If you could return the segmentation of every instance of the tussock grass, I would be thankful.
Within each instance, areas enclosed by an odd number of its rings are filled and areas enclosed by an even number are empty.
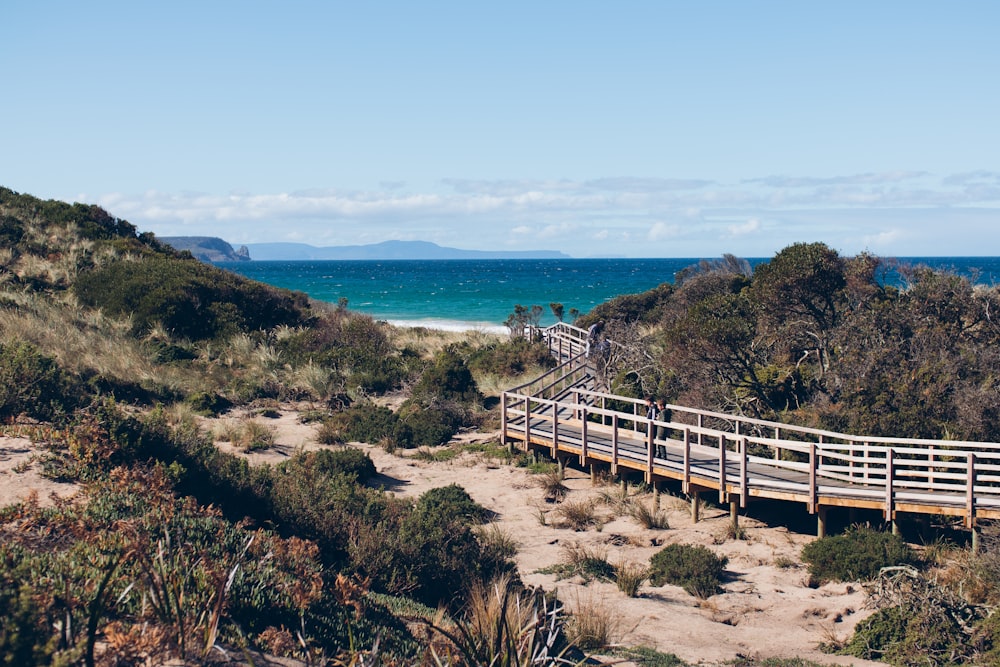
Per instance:
[[[537,483],[543,489],[543,499],[547,502],[560,502],[564,500],[569,490],[564,483],[564,473],[558,467],[540,475],[537,479]]]
[[[649,505],[641,501],[634,501],[627,507],[627,514],[638,522],[643,528],[661,530],[670,528],[667,512],[659,509],[654,509]]]
[[[480,526],[476,526],[474,530],[481,544],[485,547],[492,553],[498,554],[506,558],[513,558],[516,554],[519,547],[518,541],[514,538],[510,532],[497,523],[490,523]]]
[[[71,295],[66,294],[50,297],[36,293],[6,292],[0,296],[17,304],[18,308],[0,308],[0,340],[7,342],[23,339],[57,360],[63,368],[81,375],[96,375],[132,384],[161,386],[173,391],[188,393],[203,388],[204,379],[198,373],[166,364],[157,364],[147,342],[138,340],[131,334],[131,323],[127,320],[105,317],[98,311],[82,308]]]
[[[227,420],[215,434],[216,438],[227,441],[246,452],[257,451],[272,447],[275,442],[275,431],[273,427],[253,419],[246,418],[235,420]]]
[[[614,574],[615,582],[619,590],[626,594],[629,597],[636,597],[640,588],[649,578],[649,572],[646,566],[629,561],[622,560],[614,565]]]
[[[588,499],[575,501],[565,501],[557,507],[554,511],[562,520],[563,525],[576,531],[583,531],[592,526],[600,526],[602,522],[597,512],[595,501]]]
[[[567,634],[570,642],[579,647],[586,650],[595,650],[610,646],[615,643],[621,630],[618,618],[610,604],[605,600],[593,595],[578,596],[573,605],[572,615],[567,625]]]

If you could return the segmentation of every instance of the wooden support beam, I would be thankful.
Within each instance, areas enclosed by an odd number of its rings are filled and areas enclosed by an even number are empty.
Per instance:
[[[739,506],[737,501],[731,498],[730,503],[730,515],[731,527],[734,535],[738,535],[739,527]]]
[[[695,490],[690,493],[691,499],[691,515],[693,523],[698,523],[700,516],[700,491]]]
[[[740,465],[740,504],[741,508],[745,508],[747,504],[749,491],[748,486],[748,471],[747,467],[748,461],[748,439],[744,436],[740,442],[740,452],[741,456]]]
[[[690,429],[685,426],[684,431],[683,464],[682,489],[683,493],[689,493],[690,487],[690,479],[691,475],[690,466]]]
[[[826,537],[827,533],[827,507],[823,506],[817,507],[817,537],[820,538]]]
[[[719,502],[721,503],[725,501],[726,497],[726,454],[725,435],[720,433],[719,438],[719,453],[718,458],[719,464]]]

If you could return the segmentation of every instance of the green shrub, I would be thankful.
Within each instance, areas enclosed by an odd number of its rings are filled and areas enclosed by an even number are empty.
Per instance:
[[[399,421],[397,415],[388,408],[370,403],[358,403],[346,410],[335,414],[330,419],[330,423],[335,427],[339,428],[344,438],[349,441],[363,442],[371,444],[377,444],[385,438],[392,437],[395,433]]]
[[[421,375],[411,394],[411,398],[414,402],[443,401],[478,404],[482,403],[482,396],[470,371],[459,354],[450,348],[437,353],[432,363]]]
[[[188,397],[185,401],[195,413],[205,416],[216,416],[229,410],[232,406],[232,402],[218,394],[210,392],[196,392]]]
[[[299,472],[305,472],[310,475],[323,475],[328,476],[345,475],[351,477],[356,481],[363,483],[377,474],[375,465],[367,453],[359,449],[351,447],[337,450],[320,450],[298,453],[289,460],[279,465],[276,469],[282,473],[294,471]]]
[[[803,547],[801,559],[808,564],[809,573],[816,582],[839,581],[866,581],[878,576],[880,568],[899,565],[917,565],[920,557],[897,535],[873,530],[867,527],[859,526],[851,528],[842,534],[818,539]]]
[[[240,332],[251,332],[283,325],[296,326],[304,323],[309,316],[306,296],[254,282],[193,259],[186,260],[169,257],[154,257],[140,261],[116,262],[81,274],[73,287],[83,305],[102,309],[111,314],[132,317],[134,331],[143,332],[159,322],[176,337],[200,340],[227,337]]]
[[[671,544],[652,556],[650,560],[649,580],[652,585],[659,586],[666,584],[679,585],[690,594],[703,599],[721,592],[721,579],[728,559],[717,555],[706,547],[681,544]]]
[[[551,354],[544,343],[531,342],[524,338],[514,338],[499,342],[495,342],[476,349],[469,354],[468,367],[473,371],[480,373],[489,373],[507,377],[520,375],[530,368],[553,368],[556,363],[555,357]]]
[[[924,606],[917,604],[913,606],[903,606],[889,607],[881,610],[857,624],[854,634],[844,648],[843,653],[868,660],[883,661],[892,665],[905,666],[929,665],[938,666],[961,664],[971,657],[972,652],[962,627],[953,615],[942,612],[941,608],[934,605]]]
[[[400,413],[406,414],[399,419],[399,426],[394,430],[395,444],[400,447],[409,448],[428,446],[435,446],[445,444],[457,433],[462,423],[462,415],[455,410],[444,408],[434,408],[414,409],[410,406],[403,406]]]
[[[453,483],[446,486],[431,489],[421,495],[416,504],[416,511],[439,519],[443,521],[460,520],[473,524],[480,524],[486,521],[488,513],[487,509],[473,500],[466,490],[458,484]]]
[[[10,421],[23,414],[34,419],[49,421],[58,416],[67,414],[83,403],[85,395],[81,384],[60,368],[56,361],[42,354],[33,345],[23,342],[0,344],[0,421]]]

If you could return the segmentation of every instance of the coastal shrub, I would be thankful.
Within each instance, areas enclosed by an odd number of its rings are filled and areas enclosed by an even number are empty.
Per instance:
[[[442,445],[447,443],[458,431],[463,424],[463,417],[460,411],[450,406],[418,408],[411,404],[401,406],[398,426],[394,431],[394,437],[396,446],[407,448]]]
[[[232,406],[232,402],[220,394],[202,391],[192,394],[185,399],[185,402],[194,412],[203,416],[217,416],[229,410]]]
[[[382,439],[393,436],[398,424],[398,417],[391,409],[368,402],[360,402],[343,411],[336,413],[330,417],[330,423],[335,427],[339,428],[344,438],[348,441],[363,442],[371,444],[378,444]]]
[[[806,545],[802,550],[801,559],[808,564],[808,570],[812,578],[819,583],[831,581],[866,581],[878,576],[880,568],[899,565],[916,565],[920,562],[917,554],[897,535],[872,529],[865,526],[854,526],[842,534],[818,539]]]
[[[101,309],[112,315],[131,316],[135,333],[144,332],[159,323],[174,336],[194,340],[222,338],[241,332],[250,332],[282,325],[295,326],[305,323],[309,316],[307,296],[254,282],[193,259],[186,260],[156,256],[139,261],[115,262],[81,273],[76,280],[74,290],[83,305]]]
[[[48,422],[58,416],[67,414],[85,401],[85,393],[81,384],[60,368],[56,361],[38,351],[33,345],[23,342],[0,343],[0,421],[10,421],[23,414],[28,417]]]
[[[433,488],[421,495],[415,507],[416,511],[431,516],[436,516],[445,521],[459,519],[472,524],[480,524],[486,521],[488,512],[485,507],[474,501],[465,489],[456,483],[441,487]]]
[[[698,545],[670,544],[650,558],[649,579],[651,584],[658,587],[667,584],[678,585],[691,595],[704,599],[721,592],[721,583],[724,569],[729,560],[724,556],[719,556],[706,547]]]
[[[406,359],[395,350],[389,337],[386,325],[375,321],[369,316],[338,309],[324,314],[310,325],[281,338],[276,345],[281,354],[293,364],[302,365],[309,363],[332,370],[338,381],[351,388],[360,388],[366,393],[381,394],[401,386],[410,373]]]
[[[430,365],[424,370],[411,393],[411,400],[415,402],[448,401],[463,404],[481,404],[482,396],[468,367],[460,355],[453,348],[447,348],[437,354]]]
[[[556,363],[555,357],[551,354],[544,343],[532,342],[524,338],[513,338],[507,340],[491,342],[470,352],[467,363],[470,370],[478,373],[499,375],[503,377],[511,377],[519,375],[531,368],[553,368]]]
[[[973,656],[972,648],[958,620],[934,605],[924,606],[918,603],[911,606],[897,606],[881,609],[871,616],[858,623],[851,638],[841,652],[866,660],[881,661],[901,667],[915,665],[945,666],[965,663]]]

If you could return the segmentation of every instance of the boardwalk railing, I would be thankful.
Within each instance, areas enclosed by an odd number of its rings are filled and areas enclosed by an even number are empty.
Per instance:
[[[557,358],[570,355],[566,361],[543,376],[502,394],[502,436],[505,442],[520,441],[523,447],[540,446],[550,449],[553,456],[576,455],[582,464],[605,462],[616,473],[620,467],[643,472],[648,481],[667,478],[681,480],[684,490],[717,490],[721,499],[745,505],[751,497],[765,497],[805,503],[811,513],[833,506],[880,509],[890,521],[900,512],[961,516],[970,528],[979,518],[1000,518],[1000,444],[994,443],[858,436],[673,405],[671,422],[646,419],[644,401],[594,390],[578,330],[566,325],[544,336]]]

